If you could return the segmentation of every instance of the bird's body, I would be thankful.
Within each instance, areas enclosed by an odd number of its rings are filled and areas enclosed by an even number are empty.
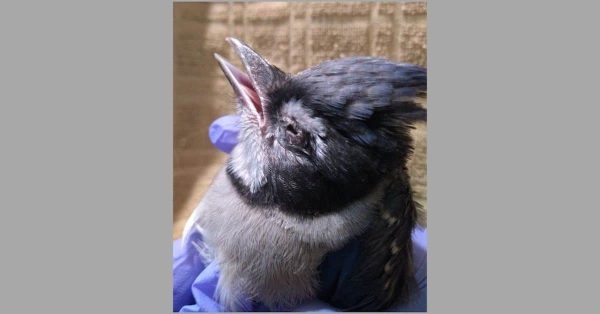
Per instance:
[[[351,240],[358,240],[361,254],[345,288],[335,292],[326,301],[344,310],[381,310],[408,298],[412,275],[410,235],[417,219],[405,165],[411,150],[410,123],[424,112],[413,100],[426,92],[426,72],[418,66],[398,64],[375,58],[350,58],[326,62],[293,76],[288,75],[268,63],[246,45],[234,39],[229,40],[241,57],[248,72],[247,76],[218,56],[219,63],[236,92],[242,124],[239,143],[232,152],[227,164],[219,173],[186,225],[186,231],[196,227],[202,234],[207,257],[219,262],[220,272],[217,293],[226,310],[245,310],[240,307],[247,299],[260,302],[274,309],[284,310],[318,295],[320,289],[318,268],[325,254],[341,248]]]

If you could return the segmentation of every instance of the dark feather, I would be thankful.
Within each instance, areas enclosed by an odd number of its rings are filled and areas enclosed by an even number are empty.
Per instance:
[[[402,303],[410,302],[416,284],[412,264],[412,246],[411,235],[416,223],[416,204],[413,200],[406,172],[403,172],[389,187],[378,218],[373,221],[369,229],[358,239],[359,247],[358,262],[351,273],[343,283],[338,284],[336,290],[322,293],[321,298],[344,311],[381,311]]]

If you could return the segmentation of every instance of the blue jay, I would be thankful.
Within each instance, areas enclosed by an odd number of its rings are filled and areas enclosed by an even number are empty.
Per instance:
[[[243,72],[216,53],[215,58],[233,89],[240,121],[239,141],[185,226],[184,237],[193,229],[202,234],[203,244],[198,253],[208,261],[218,261],[220,272],[216,292],[220,302],[227,311],[243,311],[247,300],[260,302],[272,309],[286,310],[308,299],[318,297],[340,309],[348,311],[379,311],[410,300],[414,284],[411,234],[416,224],[419,206],[413,199],[406,164],[412,150],[411,126],[414,121],[426,119],[426,111],[417,100],[426,97],[427,77],[425,68],[372,57],[353,57],[327,61],[294,75],[286,73],[270,63],[245,43],[235,38],[227,38],[244,65]],[[320,266],[327,254],[340,249],[352,240],[358,247],[355,264],[343,288],[332,292],[320,286]]]

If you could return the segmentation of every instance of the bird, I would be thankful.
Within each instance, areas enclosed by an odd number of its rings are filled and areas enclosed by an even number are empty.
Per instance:
[[[193,229],[202,235],[202,243],[198,244],[198,252],[205,261],[217,261],[220,271],[215,295],[226,311],[248,311],[247,301],[258,302],[276,310],[286,310],[317,297],[343,311],[381,311],[409,301],[415,284],[412,257],[411,233],[417,224],[419,204],[413,199],[406,163],[414,148],[410,132],[415,121],[426,120],[427,110],[419,104],[427,96],[427,68],[408,63],[399,63],[376,57],[347,57],[325,61],[295,74],[286,73],[239,39],[227,37],[227,41],[241,60],[245,71],[239,69],[217,53],[213,55],[235,93],[235,108],[240,117],[239,142],[233,149],[183,228],[184,242]],[[326,294],[322,291],[319,267],[326,255],[353,242],[359,247],[355,263],[342,288]]]

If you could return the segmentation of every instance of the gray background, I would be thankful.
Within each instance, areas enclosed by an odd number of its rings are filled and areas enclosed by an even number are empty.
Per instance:
[[[0,6],[0,36],[2,43],[0,66],[0,141],[2,148],[0,167],[0,246],[4,249],[2,257],[0,313],[8,309],[71,312],[134,312],[163,313],[171,310],[172,108],[172,4],[168,2],[36,2],[3,2]],[[433,313],[576,312],[594,312],[598,278],[597,232],[595,226],[598,161],[597,89],[598,51],[596,10],[587,2],[527,2],[433,1],[428,4],[428,52],[429,86],[428,105],[429,311]]]

